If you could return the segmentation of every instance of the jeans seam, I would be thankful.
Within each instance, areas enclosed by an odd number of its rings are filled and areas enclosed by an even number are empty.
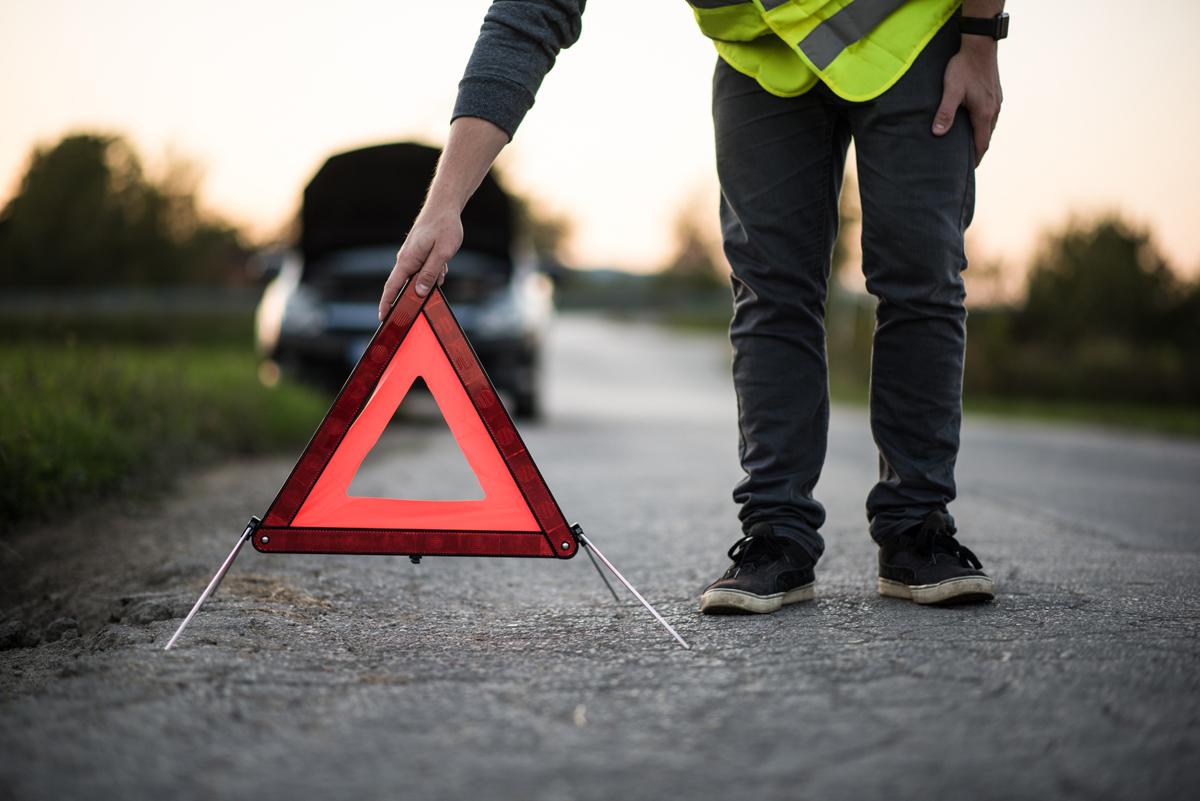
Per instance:
[[[964,184],[959,223],[960,230],[964,232],[969,225],[968,214],[968,206],[973,204],[975,160],[974,129],[968,124],[969,132],[967,139],[967,175]],[[966,265],[964,258],[964,270]]]

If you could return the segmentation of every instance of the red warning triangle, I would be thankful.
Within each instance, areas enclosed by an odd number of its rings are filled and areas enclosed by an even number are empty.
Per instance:
[[[390,310],[252,537],[257,550],[267,552],[554,557],[569,558],[576,553],[577,541],[439,288],[419,299],[410,281]],[[441,501],[359,497],[347,493],[356,473],[418,376],[423,379],[485,494],[481,500]]]

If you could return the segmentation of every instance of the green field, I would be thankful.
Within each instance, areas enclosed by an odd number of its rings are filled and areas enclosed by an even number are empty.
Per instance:
[[[288,382],[268,389],[258,382],[248,314],[200,315],[128,315],[100,318],[66,314],[56,320],[42,315],[0,321],[0,534],[22,523],[53,518],[101,498],[118,495],[143,495],[168,486],[182,471],[226,457],[300,448],[328,408],[329,397]],[[1184,406],[989,396],[967,387],[966,414],[1091,424],[1200,438],[1200,409]],[[831,393],[836,402],[865,405],[864,354],[834,354]],[[728,325],[726,320],[699,313],[692,318],[665,320],[671,326],[709,336]]]
[[[1138,382],[1137,367],[1153,371],[1158,365],[1149,356],[1139,363],[1138,354],[1121,353],[1124,372],[1086,359],[1088,352],[1073,360],[1057,361],[1043,353],[1003,353],[1014,376],[1008,381],[985,375],[1000,360],[988,350],[987,321],[983,321],[967,339],[977,350],[968,352],[964,397],[965,415],[1050,422],[1077,423],[1195,438],[1200,436],[1200,407],[1184,403],[1155,403],[1091,400],[1107,397],[1121,381]],[[869,316],[861,311],[853,346],[830,345],[830,390],[833,401],[850,405],[867,405],[871,331]],[[676,310],[660,318],[673,329],[709,336],[728,336],[729,312],[716,306]],[[1178,373],[1188,368],[1171,365],[1161,373]],[[1027,384],[1021,380],[1023,375],[1041,380]],[[1008,388],[1004,394],[996,394],[997,385]],[[1084,397],[1063,396],[1072,391]],[[982,314],[971,319],[978,324]],[[1046,395],[1047,387],[1055,392]]]
[[[0,503],[0,532],[21,522],[50,518],[105,496],[120,493],[142,493],[167,486],[180,471],[228,455],[248,455],[301,446],[324,414],[329,399],[306,389],[285,384],[269,389],[257,381],[255,360],[249,348],[217,343],[158,346],[121,343],[91,344],[84,337],[62,345],[34,339],[0,345]]]
[[[1200,439],[1200,408],[1121,403],[1091,403],[1080,401],[978,396],[968,392],[964,398],[964,414],[968,419],[991,418],[1036,422],[1096,425],[1120,430],[1137,431]],[[831,383],[831,397],[835,403],[856,406],[867,406],[868,390],[864,383],[836,378]]]

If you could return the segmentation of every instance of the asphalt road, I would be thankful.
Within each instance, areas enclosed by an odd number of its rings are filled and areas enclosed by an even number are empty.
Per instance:
[[[247,550],[175,652],[160,649],[252,512],[261,514],[290,467],[288,458],[238,463],[193,475],[165,500],[123,500],[1,543],[0,797],[19,799],[539,799],[1180,798],[1200,781],[1200,523],[1200,444],[1083,429],[969,420],[966,426],[955,512],[961,534],[997,579],[1000,598],[981,608],[928,609],[876,596],[862,504],[876,467],[863,411],[837,410],[820,495],[828,506],[827,555],[818,569],[818,601],[759,618],[706,618],[696,614],[697,592],[726,566],[724,551],[738,535],[729,489],[737,477],[732,395],[726,379],[727,350],[719,340],[582,317],[560,319],[550,357],[549,420],[523,430],[530,448],[564,508],[695,646],[684,652],[635,605],[618,612],[585,558],[570,561],[443,559],[263,555]],[[470,495],[471,479],[435,426],[393,428],[359,477],[360,487],[401,488],[412,497]]]

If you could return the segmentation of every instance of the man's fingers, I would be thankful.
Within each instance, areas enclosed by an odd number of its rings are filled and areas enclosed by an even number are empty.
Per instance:
[[[450,251],[443,247],[435,247],[431,251],[415,278],[417,295],[425,297],[435,284],[440,283],[440,279],[447,269],[447,264],[454,251]]]
[[[378,312],[378,319],[382,322],[391,306],[396,296],[403,281],[403,277],[400,276],[397,271],[393,271],[385,283],[380,302]]]
[[[397,261],[385,283],[380,302],[378,315],[381,322],[384,319],[396,297],[399,293],[405,281],[412,272],[412,268],[407,265],[407,259],[403,259],[398,255]]]
[[[979,166],[990,144],[990,140],[995,127],[997,114],[993,112],[979,112],[971,111],[971,117],[975,154],[975,167]]]
[[[417,275],[415,279],[416,285],[416,291],[418,296],[425,297],[438,280],[440,274],[445,266],[434,266],[432,258],[421,271]]]
[[[956,84],[947,83],[944,87],[942,99],[933,121],[932,129],[933,135],[942,136],[951,129],[958,108],[961,104],[964,97],[964,89]]]
[[[991,131],[981,127],[977,127],[974,132],[975,156],[975,166],[978,167],[982,161],[985,154],[990,144]]]
[[[393,269],[385,283],[379,306],[379,319],[382,321],[398,293],[406,280],[420,269],[426,260],[433,246],[433,242],[410,236],[406,241],[403,247],[398,251]]]

